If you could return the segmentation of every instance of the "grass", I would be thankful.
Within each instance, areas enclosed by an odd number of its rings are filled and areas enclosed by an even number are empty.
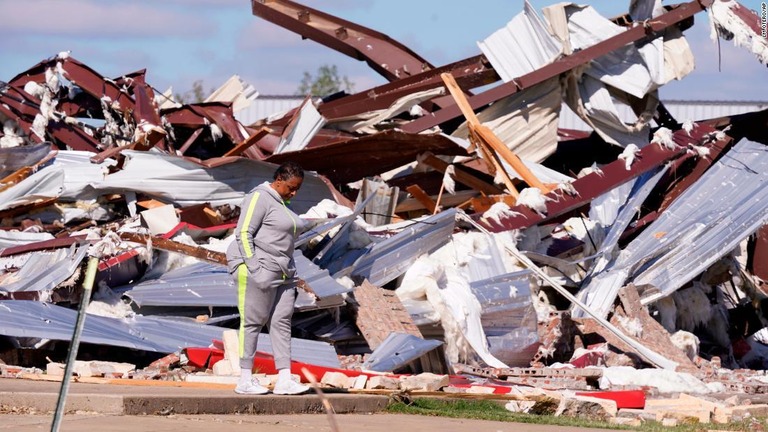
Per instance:
[[[616,425],[605,422],[572,417],[556,417],[552,415],[541,415],[514,413],[505,409],[503,405],[497,401],[477,400],[449,400],[425,398],[418,398],[410,399],[406,398],[391,402],[387,408],[388,413],[421,415],[512,422],[590,428],[637,430],[645,432],[700,432],[716,430],[754,432],[763,432],[767,429],[765,419],[752,418],[741,422],[734,422],[727,424],[713,424],[683,423],[673,427],[666,427],[657,422],[645,422],[639,427],[635,428]]]

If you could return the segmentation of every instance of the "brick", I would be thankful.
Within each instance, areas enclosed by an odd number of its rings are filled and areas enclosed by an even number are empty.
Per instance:
[[[594,419],[607,420],[616,416],[617,412],[616,402],[611,400],[582,396],[567,396],[562,398],[554,416],[564,416]]]
[[[348,389],[353,387],[355,380],[354,378],[351,378],[340,372],[326,372],[322,378],[321,381],[322,384],[330,387]]]
[[[638,427],[642,425],[642,419],[638,418],[614,417],[616,418],[610,418],[609,421],[611,424],[623,426],[634,427]]]
[[[395,390],[399,389],[399,381],[396,379],[384,376],[371,376],[366,384],[366,389],[384,389]]]
[[[231,366],[231,369],[236,371],[240,369],[239,362],[239,342],[238,331],[233,329],[229,329],[222,332],[222,336],[224,347],[224,359],[229,362]]]
[[[408,376],[400,378],[400,387],[404,390],[414,390],[437,391],[449,385],[449,375],[438,375],[430,373],[423,373],[416,375]]]
[[[420,331],[413,321],[410,315],[393,291],[377,287],[366,280],[354,289],[354,296],[359,306],[356,319],[356,324],[371,348],[375,350],[386,337],[392,332],[410,334],[422,338]]]
[[[239,368],[233,370],[230,362],[225,360],[226,361],[219,361],[215,363],[212,369],[214,375],[219,376],[239,376],[240,372]]]
[[[352,382],[352,389],[360,390],[365,388],[368,378],[366,375],[360,375],[356,377],[355,377]]]

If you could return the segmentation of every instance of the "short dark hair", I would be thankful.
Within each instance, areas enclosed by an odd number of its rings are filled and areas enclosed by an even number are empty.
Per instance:
[[[304,179],[304,172],[301,166],[297,163],[292,161],[288,161],[283,163],[278,167],[274,173],[273,178],[275,180],[281,180],[286,181],[292,178],[299,178]]]

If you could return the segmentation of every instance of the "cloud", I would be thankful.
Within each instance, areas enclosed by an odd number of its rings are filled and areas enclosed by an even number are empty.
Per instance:
[[[157,3],[84,0],[73,0],[65,2],[53,0],[0,1],[0,15],[4,18],[0,34],[11,34],[18,37],[20,32],[25,36],[45,35],[85,37],[91,39],[99,39],[120,37],[137,38],[164,36],[185,37],[204,37],[216,30],[216,25],[193,13],[158,7]]]
[[[312,41],[302,39],[300,35],[271,23],[260,19],[254,19],[239,33],[236,43],[238,50],[255,50],[263,48],[275,48],[279,49],[288,48],[298,48],[309,45]]]

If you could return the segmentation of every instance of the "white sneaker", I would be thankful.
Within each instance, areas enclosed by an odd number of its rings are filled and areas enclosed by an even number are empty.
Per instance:
[[[273,393],[279,395],[295,395],[304,393],[310,390],[310,387],[296,382],[292,380],[278,380],[273,389]]]
[[[249,381],[245,382],[239,382],[234,391],[239,394],[254,395],[262,395],[268,393],[269,390],[266,388],[253,381]]]

